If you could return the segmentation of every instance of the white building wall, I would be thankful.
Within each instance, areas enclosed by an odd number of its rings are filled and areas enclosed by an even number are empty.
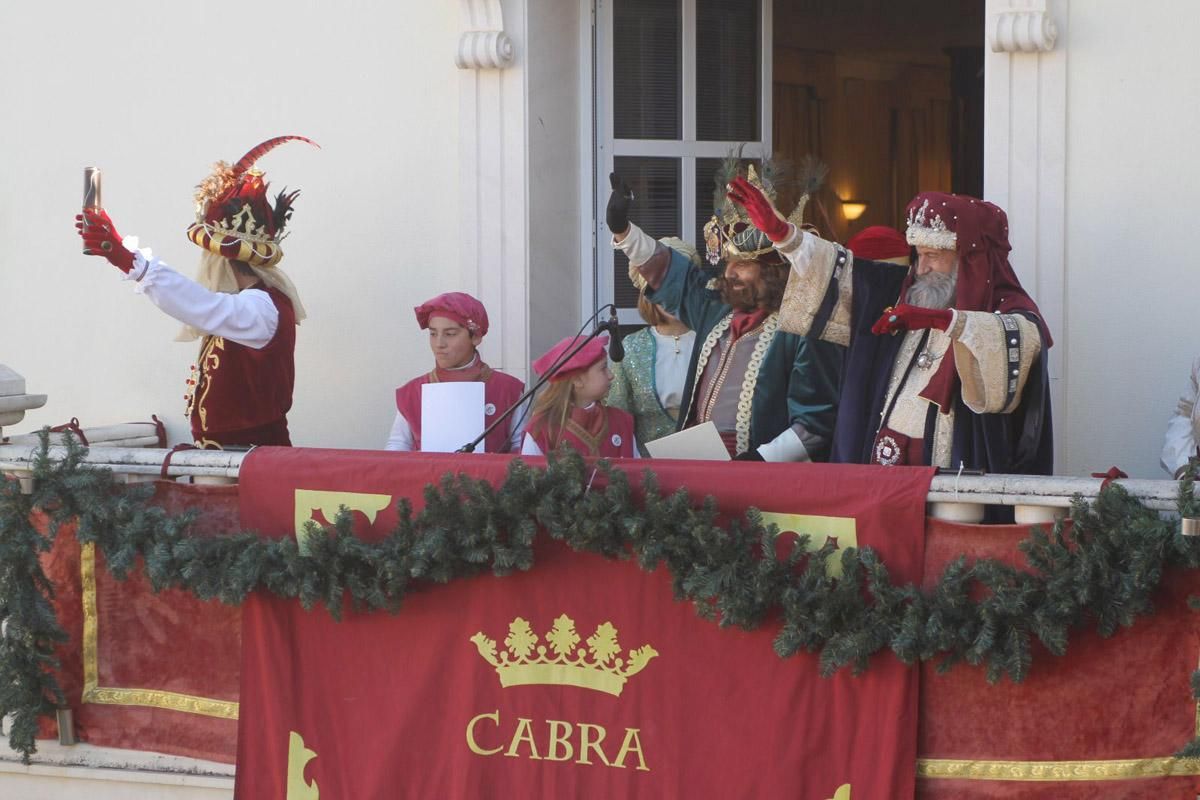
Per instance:
[[[80,205],[83,166],[103,168],[105,205],[123,234],[136,234],[172,265],[191,275],[200,251],[183,236],[193,216],[192,188],[219,158],[232,161],[263,139],[282,134],[307,134],[324,148],[287,144],[260,162],[275,188],[301,187],[283,265],[298,285],[310,317],[298,328],[296,402],[289,417],[294,442],[310,446],[380,447],[394,414],[393,388],[429,366],[430,356],[410,309],[432,295],[459,288],[458,75],[453,56],[461,27],[458,5],[404,0],[336,4],[271,0],[231,5],[120,0],[105,5],[6,4],[0,14],[0,253],[0,359],[26,377],[30,392],[49,394],[46,408],[30,413],[14,433],[79,417],[85,426],[162,416],[173,441],[190,440],[183,410],[184,381],[198,345],[172,342],[178,326],[119,280],[119,273],[100,258],[83,257],[71,223]]]
[[[409,309],[437,292],[463,287],[500,306],[483,353],[491,362],[524,377],[529,357],[571,330],[578,322],[582,203],[590,177],[580,169],[586,145],[586,4],[540,0],[473,0],[465,4],[373,1],[341,7],[270,0],[232,8],[210,4],[178,6],[125,0],[101,7],[6,6],[0,25],[0,237],[0,360],[26,376],[30,392],[50,394],[47,406],[28,415],[18,432],[77,416],[88,426],[161,415],[174,442],[188,439],[182,411],[183,381],[197,345],[171,342],[177,326],[131,290],[104,261],[81,256],[70,222],[79,205],[82,166],[96,164],[105,170],[105,203],[123,232],[135,235],[189,274],[199,253],[182,235],[193,214],[191,190],[218,157],[231,160],[268,136],[299,132],[322,143],[322,152],[292,144],[271,153],[261,164],[276,184],[302,187],[284,266],[298,283],[311,317],[299,329],[293,439],[303,446],[377,447],[391,420],[393,387],[428,367],[429,357]],[[989,12],[1046,9],[1059,31],[1051,52],[988,54],[987,195],[1007,208],[1013,221],[1014,265],[1043,307],[1058,339],[1052,358],[1059,473],[1080,474],[1118,464],[1137,477],[1157,477],[1160,436],[1196,349],[1186,336],[1199,293],[1190,279],[1191,190],[1200,175],[1200,162],[1189,157],[1200,112],[1192,100],[1200,6],[1178,2],[1131,5],[1125,0],[989,0]],[[497,16],[500,7],[516,54],[505,70],[458,70],[453,62],[466,8]]]
[[[580,324],[580,283],[581,221],[591,217],[592,208],[581,208],[581,185],[591,186],[592,174],[581,171],[580,154],[590,148],[590,130],[582,134],[584,124],[590,125],[590,108],[581,107],[581,72],[590,81],[590,70],[584,70],[581,54],[581,25],[590,26],[580,3],[563,0],[529,0],[526,11],[527,74],[529,165],[529,214],[527,230],[530,251],[528,296],[530,356],[535,358],[561,339],[574,333]]]
[[[1157,463],[1165,424],[1186,384],[1191,361],[1200,351],[1196,322],[1200,298],[1195,240],[1200,163],[1195,142],[1200,123],[1196,76],[1200,74],[1200,4],[1180,1],[1135,4],[1118,0],[1071,1],[1066,46],[1069,56],[1067,79],[1065,345],[1068,355],[1068,406],[1058,415],[1071,446],[1064,471],[1080,473],[1118,465],[1135,477],[1165,477]]]
[[[1200,175],[1200,161],[1192,157],[1194,132],[1200,122],[1193,77],[1200,63],[1194,34],[1200,27],[1200,5],[1183,2],[1136,4],[1117,0],[987,0],[989,51],[986,60],[985,195],[1009,211],[1013,266],[1047,317],[1056,341],[1050,356],[1056,436],[1056,473],[1076,476],[1118,465],[1134,477],[1165,477],[1158,463],[1165,425],[1186,382],[1197,342],[1188,336],[1200,293],[1192,279],[1190,234],[1195,225],[1190,194]]]

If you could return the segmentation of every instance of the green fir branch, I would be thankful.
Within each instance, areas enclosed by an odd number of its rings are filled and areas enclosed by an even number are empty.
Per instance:
[[[569,449],[552,454],[543,470],[514,458],[501,485],[451,473],[424,489],[424,508],[415,515],[408,500],[398,501],[398,524],[385,538],[368,542],[354,537],[351,515],[344,507],[328,527],[309,523],[303,550],[292,536],[272,540],[241,530],[214,536],[193,534],[196,512],[173,515],[149,502],[150,488],[119,484],[109,470],[88,468],[82,460],[86,450],[68,438],[64,458],[51,460],[46,432],[33,466],[34,492],[24,496],[16,479],[0,480],[0,714],[12,716],[8,743],[27,758],[35,751],[38,720],[66,702],[55,676],[54,649],[68,639],[53,613],[53,588],[39,563],[64,525],[75,522],[78,541],[94,543],[118,579],[143,569],[154,591],[177,588],[203,599],[238,605],[254,590],[297,600],[308,610],[320,604],[339,620],[345,609],[398,612],[409,592],[489,571],[497,577],[534,568],[533,547],[539,530],[581,552],[635,560],[643,570],[667,569],[676,599],[692,603],[698,614],[721,624],[751,630],[769,622],[780,625],[772,645],[780,657],[816,652],[822,674],[868,670],[872,656],[888,649],[907,664],[934,660],[943,671],[963,662],[984,667],[988,680],[1024,681],[1032,668],[1037,643],[1056,656],[1067,651],[1072,634],[1090,626],[1106,637],[1154,611],[1154,594],[1167,567],[1200,568],[1200,545],[1115,485],[1103,490],[1094,502],[1074,501],[1071,528],[1034,529],[1021,546],[1027,569],[994,559],[952,560],[930,588],[896,583],[872,547],[839,549],[830,541],[811,551],[803,531],[786,554],[776,552],[778,530],[753,509],[725,523],[714,497],[697,502],[683,489],[664,496],[654,473],[645,469],[636,492],[628,475],[602,460],[591,464]],[[1180,482],[1179,512],[1200,515],[1191,480]],[[835,557],[843,569],[836,579],[828,568]],[[1180,753],[1200,755],[1199,739]],[[1200,671],[1192,682],[1200,700]]]

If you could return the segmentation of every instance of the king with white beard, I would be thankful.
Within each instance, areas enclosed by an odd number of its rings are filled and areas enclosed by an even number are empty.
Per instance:
[[[976,198],[932,192],[919,194],[908,206],[906,240],[913,249],[909,267],[857,258],[843,247],[796,228],[772,223],[778,216],[762,193],[743,181],[732,184],[730,195],[755,220],[775,232],[771,240],[793,267],[780,312],[781,329],[848,346],[831,461],[892,465],[930,465],[1005,473],[1050,474],[1053,465],[1049,386],[1044,353],[1052,341],[1035,302],[1024,291],[1010,265],[1007,218],[999,207]]]

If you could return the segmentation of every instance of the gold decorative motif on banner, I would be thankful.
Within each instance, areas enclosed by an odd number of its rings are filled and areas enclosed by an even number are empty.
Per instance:
[[[478,631],[471,639],[484,659],[496,669],[502,687],[539,684],[576,686],[620,696],[627,679],[641,671],[658,653],[648,644],[628,652],[628,660],[619,657],[621,649],[617,641],[617,629],[609,622],[601,623],[586,641],[587,648],[576,648],[580,641],[574,621],[564,613],[556,619],[552,628],[546,635],[546,644],[540,644],[528,621],[518,616],[511,624],[503,645],[508,649],[497,654],[497,643]]]
[[[315,779],[307,781],[303,778],[306,765],[318,755],[307,747],[301,735],[295,731],[290,731],[289,736],[287,775],[287,789],[286,800],[319,800],[319,787]]]
[[[917,774],[919,778],[1000,781],[1049,782],[1099,781],[1200,775],[1200,760],[1169,757],[1086,761],[1011,761],[932,759],[917,759]]]
[[[807,550],[812,553],[818,550],[830,539],[834,539],[839,549],[858,547],[855,518],[794,514],[763,511],[761,517],[764,525],[775,524],[778,528],[780,534],[787,532],[810,535]],[[827,575],[834,577],[842,577],[842,566],[840,557],[829,558],[826,567]]]
[[[84,679],[81,701],[86,703],[150,707],[233,720],[238,718],[239,704],[235,701],[228,701],[154,689],[99,686],[98,667],[98,624],[95,547],[93,543],[81,544],[80,558],[83,619],[83,632],[82,655]]]
[[[851,800],[851,784],[847,783],[840,786],[835,792],[832,798],[828,800]]]
[[[332,524],[343,505],[349,510],[363,513],[370,523],[374,523],[378,513],[389,506],[392,501],[392,495],[355,492],[296,489],[294,495],[294,528],[300,554],[307,554],[309,550],[308,542],[307,523],[313,520],[313,514],[317,511],[321,512],[327,523]]]

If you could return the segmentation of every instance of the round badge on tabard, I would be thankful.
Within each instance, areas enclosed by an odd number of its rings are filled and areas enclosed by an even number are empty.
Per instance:
[[[620,447],[623,441],[621,435],[614,433],[611,437],[611,442],[614,447]]]
[[[896,465],[900,459],[900,449],[898,444],[892,436],[885,435],[880,438],[875,447],[875,459],[878,464],[886,466]]]
[[[491,403],[487,403],[484,408],[485,414],[487,416],[491,416],[495,414],[496,410],[495,404]]]

